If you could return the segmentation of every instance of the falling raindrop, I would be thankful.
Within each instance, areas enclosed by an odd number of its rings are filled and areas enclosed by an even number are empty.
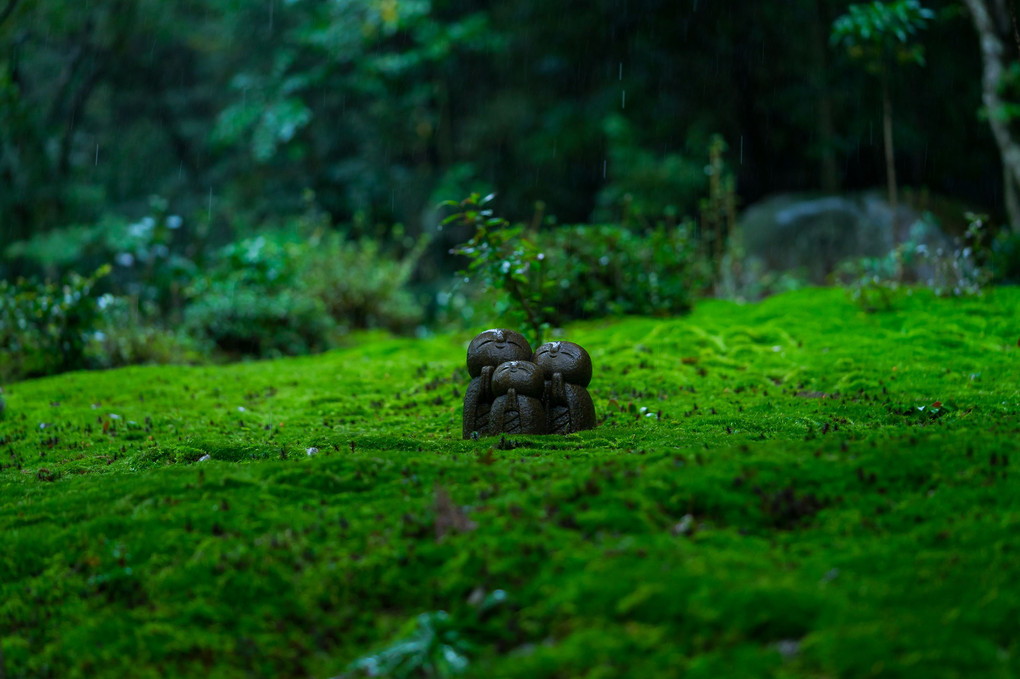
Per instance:
[[[95,158],[95,166],[98,166],[99,146],[98,141],[96,145]]]
[[[622,108],[625,108],[625,96],[626,94],[624,89],[622,92]]]
[[[622,81],[622,62],[620,62],[619,65],[619,80]]]

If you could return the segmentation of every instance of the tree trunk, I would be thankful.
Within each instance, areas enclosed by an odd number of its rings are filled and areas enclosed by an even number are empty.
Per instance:
[[[820,1],[813,2],[814,13],[811,19],[811,39],[812,79],[816,104],[816,129],[820,159],[820,168],[821,189],[826,192],[835,192],[840,188],[840,184],[835,143],[836,130],[832,95],[828,80],[827,48],[828,26],[831,22],[826,20],[825,13]]]
[[[1020,233],[1020,200],[1017,200],[1018,184],[1020,177],[1020,146],[1011,134],[1009,122],[1002,114],[1003,105],[998,95],[998,88],[1004,69],[1004,63],[1008,58],[1006,54],[1006,43],[1012,32],[1011,19],[1004,0],[965,0],[979,37],[984,66],[983,81],[983,101],[991,128],[1003,163],[1004,191],[1007,214],[1011,229],[1016,233]]]
[[[882,75],[883,123],[883,132],[888,194],[892,212],[892,223],[894,242],[898,242],[898,192],[895,163],[892,117],[892,105],[888,83],[888,75]]]

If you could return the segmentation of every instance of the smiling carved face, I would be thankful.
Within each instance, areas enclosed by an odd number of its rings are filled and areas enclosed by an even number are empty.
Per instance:
[[[496,367],[508,361],[529,361],[532,356],[531,348],[524,336],[517,332],[505,329],[490,329],[481,333],[473,339],[468,348],[467,355],[467,367],[472,378],[479,376],[485,366]]]
[[[543,370],[546,379],[551,379],[555,373],[560,373],[567,383],[587,387],[591,380],[593,368],[590,356],[584,348],[574,342],[560,341],[543,344],[536,351],[532,360]]]
[[[506,393],[510,388],[514,388],[519,395],[540,397],[544,389],[544,377],[540,368],[535,364],[529,361],[509,361],[498,366],[493,374],[492,381],[493,394],[498,396]]]

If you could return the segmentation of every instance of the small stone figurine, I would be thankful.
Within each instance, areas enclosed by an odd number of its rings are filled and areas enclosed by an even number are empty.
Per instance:
[[[543,344],[537,349],[532,360],[542,369],[545,379],[543,401],[547,422],[547,432],[551,434],[566,434],[594,428],[596,424],[596,416],[593,402],[587,388],[591,380],[593,368],[590,357],[584,348],[574,342],[559,341]]]
[[[462,432],[465,439],[504,433],[521,434],[566,434],[594,428],[596,424],[596,416],[593,402],[587,388],[591,381],[593,368],[589,354],[577,343],[562,341],[545,343],[532,354],[530,345],[520,333],[505,329],[491,329],[483,332],[474,338],[468,347],[467,366],[472,379],[465,394]]]
[[[496,397],[492,406],[489,421],[494,434],[504,433],[517,434],[545,434],[547,428],[545,412],[541,400],[545,385],[543,372],[537,365],[529,361],[511,361],[501,364],[493,373],[491,385],[492,392]]]
[[[490,329],[481,333],[472,340],[467,350],[467,366],[472,379],[465,394],[462,432],[465,439],[471,438],[472,433],[482,436],[495,434],[490,416],[490,411],[495,397],[492,391],[492,376],[497,367],[504,363],[512,361],[530,361],[532,354],[531,346],[521,334],[508,329]]]

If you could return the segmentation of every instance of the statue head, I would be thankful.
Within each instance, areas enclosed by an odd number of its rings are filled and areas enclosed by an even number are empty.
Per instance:
[[[543,394],[545,380],[541,369],[535,364],[529,361],[508,361],[498,366],[493,374],[492,381],[492,393],[497,396],[507,393],[510,388],[514,388],[519,395],[539,398]]]
[[[555,373],[561,373],[565,382],[583,387],[587,387],[591,380],[593,368],[590,356],[584,348],[577,344],[569,341],[556,341],[541,345],[536,351],[532,360],[542,369],[545,379],[551,379]]]
[[[467,350],[467,366],[471,377],[478,377],[485,366],[496,367],[508,361],[529,361],[533,355],[530,345],[523,335],[512,330],[502,329],[490,329],[481,333],[472,340]]]

